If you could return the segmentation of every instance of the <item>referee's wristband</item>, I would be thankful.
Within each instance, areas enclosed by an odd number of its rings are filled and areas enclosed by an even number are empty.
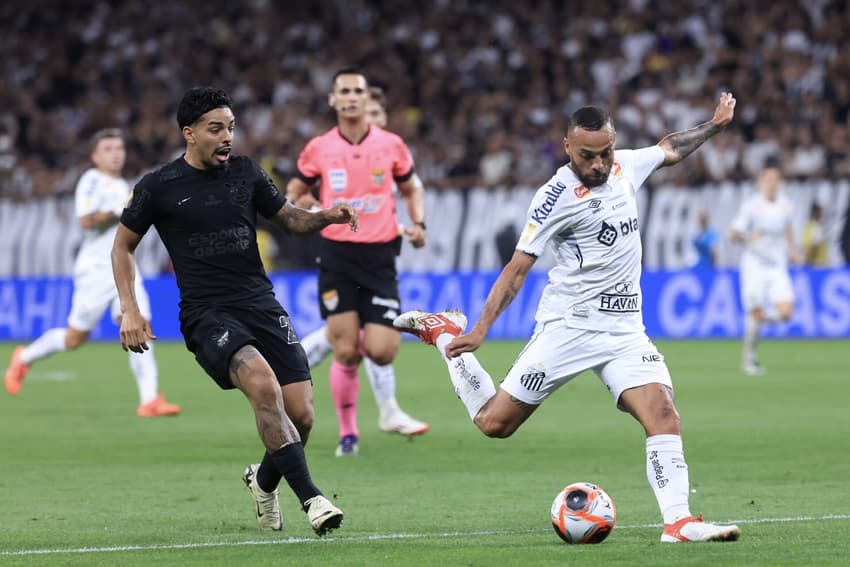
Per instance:
[[[419,221],[412,223],[416,226],[420,226],[423,230],[427,230],[426,225],[424,221]]]

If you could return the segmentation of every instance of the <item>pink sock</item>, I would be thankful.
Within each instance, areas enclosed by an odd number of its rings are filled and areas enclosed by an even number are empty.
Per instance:
[[[356,420],[357,416],[357,406],[359,387],[358,365],[346,366],[335,360],[331,363],[329,375],[330,386],[339,425],[339,436],[354,435],[359,436]]]

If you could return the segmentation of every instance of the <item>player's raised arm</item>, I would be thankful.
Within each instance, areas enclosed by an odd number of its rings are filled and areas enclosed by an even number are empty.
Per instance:
[[[479,318],[469,333],[456,337],[446,348],[446,355],[453,358],[467,352],[475,351],[484,340],[489,329],[502,312],[508,307],[519,292],[525,281],[529,272],[536,261],[537,257],[527,253],[517,250],[503,269],[491,288]]]
[[[707,140],[724,129],[732,121],[736,100],[731,93],[725,92],[721,94],[720,101],[715,110],[714,115],[711,120],[688,130],[672,133],[663,138],[658,145],[665,151],[665,159],[662,166],[669,166],[678,163],[692,153]]]
[[[353,232],[359,229],[359,218],[357,213],[350,205],[343,203],[328,209],[324,209],[313,212],[298,207],[288,202],[271,219],[276,225],[289,234],[305,234],[317,232],[332,224],[348,224]]]
[[[424,195],[425,191],[422,183],[418,176],[414,174],[408,179],[397,184],[399,192],[407,203],[408,212],[413,225],[409,228],[405,229],[405,233],[408,237],[411,244],[416,248],[420,248],[426,245],[426,235]]]
[[[150,324],[141,313],[135,295],[135,270],[134,253],[142,237],[125,226],[119,223],[111,254],[113,274],[119,297],[121,309],[120,334],[121,345],[123,349],[138,353],[148,349],[147,341],[157,339],[152,331]]]

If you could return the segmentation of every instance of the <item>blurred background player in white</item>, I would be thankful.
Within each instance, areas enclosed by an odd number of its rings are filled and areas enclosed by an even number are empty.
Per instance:
[[[690,513],[688,468],[684,458],[680,418],[674,402],[672,381],[663,357],[646,335],[642,314],[640,285],[642,250],[635,193],[656,168],[677,164],[732,121],[736,99],[729,93],[723,93],[711,120],[690,129],[666,135],[657,145],[636,150],[615,150],[616,132],[609,114],[599,107],[583,107],[572,114],[564,143],[569,162],[536,192],[528,210],[526,224],[513,256],[492,286],[476,325],[465,335],[466,317],[459,312],[429,313],[410,311],[396,319],[396,326],[419,336],[424,342],[435,345],[449,368],[452,384],[476,426],[487,436],[504,438],[512,435],[550,394],[583,372],[592,369],[610,391],[618,408],[631,414],[644,428],[646,436],[646,473],[663,517],[662,543],[734,540],[740,535],[737,526],[721,526],[704,522]],[[538,306],[535,331],[497,391],[491,378],[472,353],[482,344],[490,327],[517,295],[532,267],[550,242],[555,246],[556,263]]]
[[[15,349],[5,376],[5,385],[9,394],[16,395],[20,390],[25,377],[32,364],[55,353],[77,349],[88,341],[91,331],[99,322],[108,307],[117,322],[120,316],[120,307],[112,273],[110,254],[120,215],[128,199],[130,191],[128,183],[121,177],[126,155],[122,132],[113,128],[100,130],[93,135],[91,143],[91,157],[94,167],[87,170],[78,181],[75,193],[75,210],[83,231],[83,241],[75,262],[72,306],[66,328],[55,328],[47,331],[27,347],[20,346]],[[181,407],[167,402],[158,391],[158,370],[152,349],[139,354],[129,353],[130,366],[136,380],[140,401],[137,411],[139,417],[154,417],[179,414]],[[135,292],[145,318],[150,319],[149,301],[140,277],[136,281]]]
[[[359,433],[356,410],[359,387],[358,368],[362,351],[375,362],[386,365],[395,360],[401,340],[400,334],[392,325],[400,310],[400,303],[396,263],[402,240],[399,234],[394,188],[405,202],[412,222],[408,235],[409,242],[418,249],[426,244],[424,191],[412,181],[414,162],[407,144],[398,135],[368,123],[365,106],[369,100],[369,86],[365,75],[357,68],[345,68],[335,72],[327,101],[336,113],[337,125],[326,133],[312,138],[299,155],[296,174],[287,185],[287,198],[295,203],[318,184],[320,206],[327,208],[337,203],[350,203],[360,215],[360,229],[356,234],[331,226],[322,230],[317,261],[321,316],[327,321],[327,335],[334,349],[329,378],[339,425],[337,456],[353,456],[359,453]]]
[[[787,321],[793,313],[794,293],[788,269],[790,260],[797,264],[800,259],[794,243],[791,224],[792,212],[791,203],[779,193],[784,179],[778,167],[770,165],[758,174],[756,181],[758,193],[745,201],[732,223],[730,231],[730,239],[743,245],[740,263],[740,286],[742,302],[746,316],[744,329],[742,369],[749,375],[762,375],[765,371],[757,357],[757,345],[764,322]]]
[[[396,398],[396,378],[392,364],[381,365],[376,363],[367,356],[362,357],[368,379],[379,411],[379,429],[386,432],[393,432],[408,436],[425,434],[429,429],[429,425],[414,418],[401,409]],[[321,363],[333,350],[327,335],[327,326],[323,325],[302,339],[302,345],[306,350],[310,367],[313,368]],[[386,99],[383,90],[379,87],[369,87],[369,99],[366,105],[366,114],[368,123],[385,129],[387,124]],[[297,206],[308,209],[318,206],[318,202],[310,192],[298,199]],[[424,185],[415,173],[411,179],[424,190]],[[361,355],[364,355],[362,348],[362,329],[360,335]]]

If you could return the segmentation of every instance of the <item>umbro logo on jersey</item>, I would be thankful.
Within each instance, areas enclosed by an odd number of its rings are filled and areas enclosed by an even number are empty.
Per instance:
[[[531,219],[539,224],[543,223],[553,210],[555,205],[562,193],[566,190],[566,186],[559,181],[554,184],[556,185],[547,184],[548,189],[546,190],[544,194],[546,198],[542,204],[534,209],[531,214]]]
[[[588,208],[594,210],[594,213],[598,212],[602,209],[601,205],[602,201],[599,199],[592,199],[588,204]]]

